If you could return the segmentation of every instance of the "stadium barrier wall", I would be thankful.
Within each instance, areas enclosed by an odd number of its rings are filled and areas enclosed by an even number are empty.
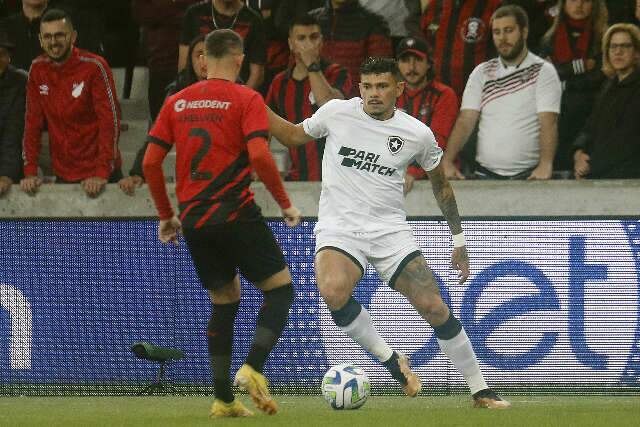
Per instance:
[[[463,216],[473,273],[465,285],[457,285],[457,274],[448,268],[451,246],[449,230],[438,214],[428,183],[420,183],[406,200],[414,233],[441,286],[443,296],[466,327],[490,384],[511,392],[596,393],[640,394],[640,181],[607,181],[599,182],[500,183],[454,182]],[[135,198],[125,196],[113,185],[99,199],[91,200],[75,185],[47,186],[34,198],[13,190],[0,204],[0,394],[131,394],[155,377],[156,365],[135,358],[129,347],[139,339],[184,350],[187,358],[170,364],[166,377],[184,393],[210,393],[205,330],[211,304],[200,287],[184,244],[177,247],[159,244],[153,207],[144,187]],[[313,273],[314,227],[319,184],[287,184],[292,198],[308,217],[297,229],[290,229],[277,219],[279,211],[261,185],[256,185],[256,196],[287,257],[297,292],[288,327],[264,369],[277,391],[292,393],[319,393],[319,381],[330,365],[350,361],[366,369],[376,393],[398,393],[397,387],[383,369],[336,328],[318,294]],[[417,317],[406,300],[380,282],[370,267],[354,295],[370,312],[383,337],[410,356],[429,393],[463,392],[465,383],[438,349],[432,330]],[[248,350],[262,296],[243,281],[244,296],[236,324],[233,368],[237,370]]]

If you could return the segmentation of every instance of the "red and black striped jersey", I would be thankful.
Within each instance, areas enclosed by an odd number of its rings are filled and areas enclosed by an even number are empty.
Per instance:
[[[309,13],[318,18],[323,36],[322,56],[347,68],[353,80],[353,86],[352,93],[347,96],[360,96],[357,90],[360,79],[359,69],[362,63],[367,57],[393,57],[393,49],[387,24],[381,16],[367,10],[357,2],[350,2],[337,9],[332,8],[331,1],[325,7],[313,10]]]
[[[432,0],[428,5],[423,14],[421,22],[421,28],[425,37],[432,48],[434,56],[433,60],[437,79],[453,88],[460,99],[462,95],[467,79],[476,66],[490,58],[494,50],[490,25],[490,17],[500,5],[502,0]]]
[[[221,79],[210,79],[195,84],[168,98],[149,134],[150,143],[156,144],[168,150],[174,145],[176,149],[176,193],[180,206],[180,217],[185,227],[193,228],[233,221],[253,221],[261,218],[260,208],[254,203],[254,196],[249,187],[251,182],[251,170],[247,146],[249,141],[260,138],[265,145],[268,134],[268,119],[264,102],[260,94],[249,88]]]
[[[220,14],[212,7],[212,1],[208,0],[193,5],[187,9],[183,18],[180,45],[189,45],[194,38],[201,34],[205,35],[216,29],[232,29],[241,36],[244,42],[244,52],[246,56],[241,71],[240,76],[245,82],[249,75],[249,64],[265,64],[267,52],[267,39],[262,18],[259,14],[246,6],[241,9],[236,16],[228,16]]]
[[[305,119],[312,116],[318,108],[312,92],[309,79],[297,80],[292,77],[293,67],[280,73],[275,77],[269,89],[266,100],[271,109],[282,117],[293,123],[300,123]],[[319,181],[322,177],[322,160],[325,143],[324,137],[297,147],[289,148],[292,163],[287,179],[298,181]],[[351,76],[346,68],[340,65],[321,60],[321,68],[329,84],[340,91],[345,97],[349,97],[352,87]]]
[[[407,87],[397,101],[396,106],[407,113],[421,121],[431,128],[433,132],[439,147],[445,149],[451,132],[455,123],[459,110],[458,98],[452,88],[437,81],[431,81],[424,88],[412,90]],[[422,177],[425,173],[415,164],[409,167],[408,172],[418,178]]]

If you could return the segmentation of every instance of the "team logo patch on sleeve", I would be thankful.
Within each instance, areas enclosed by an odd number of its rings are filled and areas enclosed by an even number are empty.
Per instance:
[[[388,136],[387,146],[392,155],[396,155],[399,151],[400,152],[404,145],[404,141],[401,137],[397,136]]]

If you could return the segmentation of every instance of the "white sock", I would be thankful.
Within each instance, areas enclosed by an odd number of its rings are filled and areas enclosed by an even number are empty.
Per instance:
[[[391,348],[382,338],[375,329],[370,316],[366,309],[363,307],[358,315],[349,325],[343,326],[339,326],[341,330],[367,351],[374,355],[380,362],[388,361],[394,352]]]
[[[445,353],[457,369],[464,377],[469,387],[472,394],[484,389],[488,388],[481,371],[476,357],[468,336],[463,328],[458,335],[448,340],[437,339],[441,349]]]

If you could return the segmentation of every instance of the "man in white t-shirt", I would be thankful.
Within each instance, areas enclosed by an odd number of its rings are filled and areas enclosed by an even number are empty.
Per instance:
[[[353,290],[364,273],[368,262],[373,265],[384,282],[407,298],[423,318],[432,325],[441,348],[466,379],[472,393],[476,407],[505,408],[511,405],[487,386],[468,338],[462,326],[443,301],[436,281],[416,243],[406,219],[403,194],[403,186],[406,169],[415,160],[429,175],[435,197],[453,235],[452,266],[461,271],[461,284],[469,276],[469,262],[455,197],[440,165],[442,154],[430,129],[420,121],[395,108],[397,98],[402,94],[405,84],[401,77],[395,60],[388,58],[369,58],[361,67],[360,98],[329,101],[301,124],[294,125],[269,112],[270,130],[277,139],[288,146],[301,145],[313,139],[326,138],[320,203],[316,235],[315,271],[319,290],[336,324],[350,337],[379,360],[400,384],[407,395],[414,396],[421,390],[420,378],[411,371],[408,358],[392,349],[375,330],[368,312],[352,296]]]
[[[479,128],[476,161],[476,174],[477,178],[500,179],[549,179],[552,175],[552,168],[557,142],[557,121],[562,91],[560,81],[554,66],[528,51],[526,44],[528,32],[528,18],[525,11],[518,6],[511,5],[498,8],[491,19],[493,39],[500,56],[478,65],[471,74],[466,85],[459,115],[449,140],[443,163],[448,178],[464,178],[453,162],[471,134],[479,120]]]

